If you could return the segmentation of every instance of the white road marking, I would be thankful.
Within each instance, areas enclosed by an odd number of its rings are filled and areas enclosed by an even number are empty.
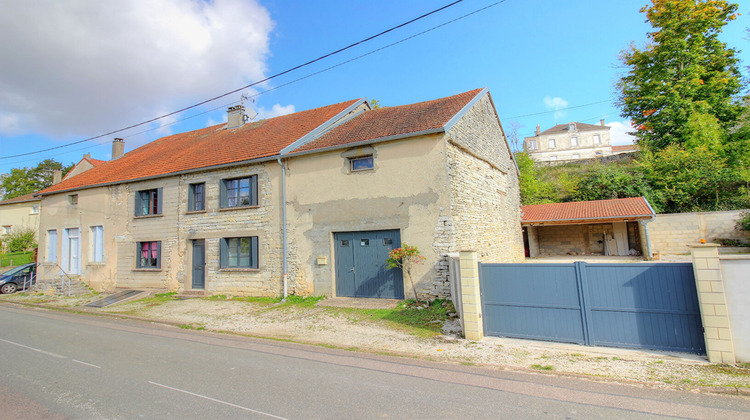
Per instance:
[[[58,354],[42,350],[31,347],[18,343],[17,343],[3,339],[0,339],[0,341],[1,341],[14,345],[34,351],[54,357],[64,359],[67,357]]]
[[[101,369],[101,367],[99,366],[88,363],[74,359],[72,359],[72,361],[85,365],[92,367]]]
[[[287,420],[287,419],[267,413],[234,404],[191,392],[150,381],[148,383],[168,389],[184,393],[190,395],[206,399],[211,401],[241,409],[247,411],[277,419],[283,420]]]

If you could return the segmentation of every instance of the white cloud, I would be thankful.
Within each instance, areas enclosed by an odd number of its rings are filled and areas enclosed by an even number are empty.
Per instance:
[[[568,102],[560,97],[554,97],[546,96],[543,101],[546,108],[550,110],[555,110],[554,117],[555,121],[556,121],[564,116],[564,111],[559,110],[568,106]]]
[[[117,1],[69,0],[64,2],[0,0],[0,58],[0,134],[17,133],[18,129],[58,137],[71,134],[88,135],[151,118],[164,109],[172,110],[264,78],[269,50],[269,33],[274,28],[269,12],[255,0],[121,0]]]
[[[625,145],[634,143],[635,137],[627,133],[633,130],[630,120],[625,120],[621,122],[614,122],[606,123],[607,126],[611,127],[610,134],[610,140],[612,145]]]
[[[284,106],[276,104],[269,110],[264,109],[266,108],[260,107],[256,109],[258,115],[254,120],[266,119],[284,115],[287,115],[295,112],[295,105],[291,104]],[[252,114],[250,111],[248,114]]]

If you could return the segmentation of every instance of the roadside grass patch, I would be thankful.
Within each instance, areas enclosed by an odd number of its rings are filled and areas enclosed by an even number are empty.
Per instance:
[[[545,371],[550,371],[554,370],[554,367],[550,365],[546,365],[535,364],[531,365],[531,367],[532,369]]]
[[[402,301],[396,309],[368,309],[346,308],[327,308],[338,312],[357,316],[362,320],[385,322],[399,327],[414,335],[422,337],[433,337],[441,334],[443,325],[449,313],[455,312],[452,302],[438,298],[425,307],[423,304],[418,304],[413,300]]]
[[[200,331],[205,330],[205,326],[201,325],[187,324],[181,324],[180,323],[179,328],[184,329],[196,330]]]
[[[16,252],[10,253],[0,254],[0,267],[6,267],[11,265],[11,261],[13,266],[18,266],[29,263],[33,262],[33,250],[28,252]]]

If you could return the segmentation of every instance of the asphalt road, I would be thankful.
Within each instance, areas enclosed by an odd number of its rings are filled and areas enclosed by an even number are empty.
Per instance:
[[[213,419],[252,418],[262,419],[473,418],[659,418],[750,419],[750,398],[659,390],[538,374],[511,372],[358,353],[316,347],[187,330],[134,321],[20,308],[2,304],[0,310],[0,418],[51,418],[116,419],[147,418]]]

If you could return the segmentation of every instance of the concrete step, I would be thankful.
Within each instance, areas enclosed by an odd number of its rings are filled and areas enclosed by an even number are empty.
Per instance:
[[[180,298],[199,298],[208,296],[211,295],[204,290],[183,290],[175,297]]]

